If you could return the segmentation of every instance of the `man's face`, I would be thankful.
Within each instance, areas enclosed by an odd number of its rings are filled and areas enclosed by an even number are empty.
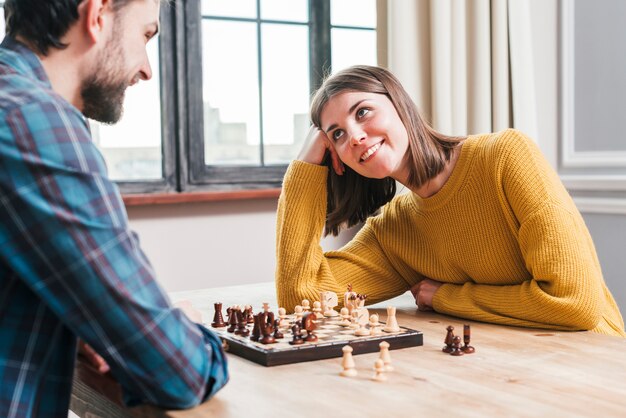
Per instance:
[[[156,0],[133,0],[116,13],[110,38],[100,50],[92,68],[91,74],[82,81],[81,94],[83,101],[83,114],[87,117],[103,123],[117,123],[122,116],[125,93],[127,87],[136,83],[141,79],[146,80],[150,79],[152,74],[146,51],[147,42],[158,33],[158,19],[160,2]]]

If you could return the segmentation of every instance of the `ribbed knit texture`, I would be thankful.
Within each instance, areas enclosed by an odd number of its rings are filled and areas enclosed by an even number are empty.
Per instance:
[[[277,217],[277,259],[276,282],[278,303],[290,310],[304,299],[319,300],[319,291],[330,290],[342,295],[350,282],[356,292],[368,294],[367,303],[374,303],[400,295],[425,277],[444,283],[435,294],[433,305],[437,312],[480,321],[511,325],[562,330],[589,330],[612,335],[625,336],[624,323],[618,308],[603,279],[593,242],[582,218],[564,187],[535,144],[518,131],[510,129],[499,133],[471,136],[465,141],[452,174],[440,191],[430,198],[421,198],[412,192],[398,196],[384,207],[380,215],[370,218],[352,241],[338,251],[323,252],[320,243],[326,212],[326,188],[327,168],[298,161],[292,162],[285,176]]]

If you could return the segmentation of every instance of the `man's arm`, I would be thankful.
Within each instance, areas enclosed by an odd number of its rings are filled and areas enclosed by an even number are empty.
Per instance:
[[[226,361],[219,338],[203,327],[193,323],[178,309],[173,308],[157,282],[152,268],[140,248],[136,235],[129,230],[126,213],[117,188],[107,177],[103,160],[90,138],[85,121],[75,109],[55,103],[31,103],[7,114],[7,123],[15,138],[15,149],[4,152],[0,167],[3,196],[0,202],[5,231],[14,253],[1,253],[9,267],[48,305],[72,332],[94,348],[110,365],[111,371],[121,384],[128,404],[147,403],[174,408],[190,407],[210,397],[225,384],[228,378]]]

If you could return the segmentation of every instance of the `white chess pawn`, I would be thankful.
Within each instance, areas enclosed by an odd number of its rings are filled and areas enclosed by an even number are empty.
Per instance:
[[[399,332],[400,330],[396,317],[396,307],[389,306],[388,308],[387,306],[387,318],[385,328],[384,326],[383,331],[393,333]]]
[[[287,319],[286,310],[286,309],[281,307],[278,309],[279,323],[279,327],[284,328],[286,328],[290,326],[289,320]]]
[[[308,312],[310,309],[310,304],[309,300],[305,299],[302,302],[302,308],[304,312]]]
[[[384,341],[379,344],[380,350],[380,355],[379,359],[383,362],[385,371],[393,371],[394,369],[392,365],[391,364],[391,359],[389,351],[390,344],[386,341]]]
[[[378,314],[372,314],[369,320],[369,324],[371,335],[376,336],[380,335],[383,333],[380,329],[381,327]]]
[[[295,317],[296,315],[296,320],[301,320],[303,315],[303,307],[299,305],[296,305],[294,309]]]
[[[359,328],[358,313],[358,311],[354,310],[353,310],[351,314],[351,322],[348,328],[352,329],[356,329],[355,330]]]
[[[375,367],[374,365],[375,374],[372,378],[372,380],[380,382],[383,382],[387,380],[387,378],[385,374],[385,369],[384,362],[379,359],[375,361]]]
[[[343,369],[340,373],[341,376],[348,377],[353,377],[357,375],[356,366],[352,354],[353,348],[349,345],[345,345],[342,349],[343,353],[342,364]]]
[[[318,319],[322,319],[323,317],[321,306],[321,303],[318,301],[314,301],[313,303],[313,307],[312,311],[315,315],[315,318]]]
[[[366,328],[364,324],[359,324],[359,328],[355,331],[355,335],[358,336],[369,336],[370,334],[370,330]]]
[[[270,308],[269,303],[265,302],[263,303],[262,304],[262,308],[264,313],[265,313],[269,312]]]
[[[348,308],[344,307],[340,309],[340,315],[342,319],[342,321],[338,324],[341,326],[345,327],[349,327],[351,323],[350,319],[351,317]]]

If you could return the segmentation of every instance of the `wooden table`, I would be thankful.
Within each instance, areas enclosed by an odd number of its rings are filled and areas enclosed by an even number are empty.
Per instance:
[[[509,327],[467,321],[434,313],[416,312],[413,297],[408,293],[391,301],[368,307],[386,317],[386,305],[396,305],[399,325],[424,331],[424,346],[390,351],[395,369],[384,383],[372,381],[374,361],[379,357],[377,353],[354,356],[358,372],[355,378],[339,377],[341,358],[271,367],[265,367],[229,354],[231,380],[213,399],[191,410],[167,411],[147,406],[129,409],[121,407],[119,386],[109,377],[99,375],[82,362],[77,365],[71,409],[81,417],[156,416],[189,418],[194,417],[348,417],[449,416],[477,417],[530,416],[569,416],[617,417],[626,415],[626,339],[587,332],[560,332]],[[203,313],[205,323],[213,319],[213,303],[221,301],[224,305],[251,304],[258,310],[264,301],[276,306],[273,282],[175,293],[171,300],[190,299]],[[458,336],[464,323],[472,324],[472,344],[476,349],[476,354],[454,357],[441,352],[447,325],[453,325]]]

